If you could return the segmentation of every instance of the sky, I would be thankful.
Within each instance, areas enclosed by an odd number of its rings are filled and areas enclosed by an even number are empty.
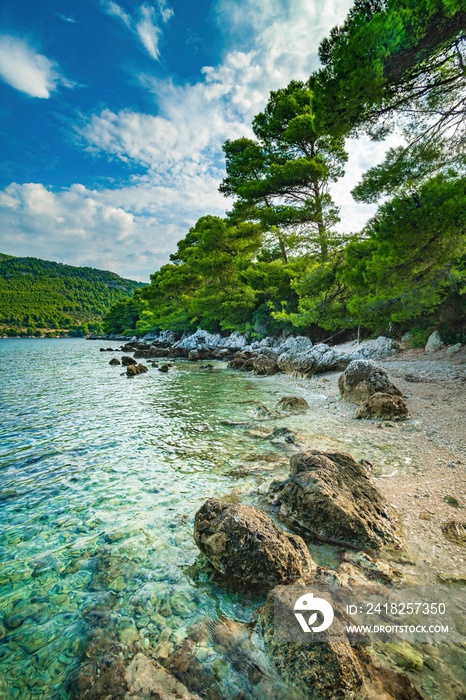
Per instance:
[[[224,175],[223,141],[251,135],[251,119],[264,108],[270,91],[286,86],[291,79],[305,80],[319,65],[317,51],[321,38],[344,19],[352,2],[343,0],[67,0],[2,0],[0,15],[0,137],[3,145],[0,166],[0,252],[108,269],[128,278],[144,281],[166,261],[198,217],[208,214],[223,216],[232,204],[217,191]],[[332,190],[342,218],[340,231],[359,231],[374,209],[354,202],[349,192],[367,168],[381,160],[388,144],[374,143],[365,138],[348,144],[350,156],[345,175]]]

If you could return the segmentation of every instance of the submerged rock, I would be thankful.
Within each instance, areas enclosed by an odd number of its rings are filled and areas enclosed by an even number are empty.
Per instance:
[[[276,406],[279,409],[289,411],[304,411],[309,409],[309,405],[305,399],[301,397],[288,396],[284,396],[279,401]]]
[[[158,371],[163,373],[167,373],[169,370],[169,365],[167,364],[161,365],[163,366],[158,367]]]
[[[387,393],[377,392],[370,397],[358,410],[355,417],[359,419],[369,419],[398,420],[406,420],[409,416],[409,412],[405,400],[400,396],[395,396]]]
[[[182,683],[175,678],[162,666],[142,653],[138,653],[132,660],[125,673],[125,679],[128,686],[131,697],[142,698],[157,698],[160,700],[201,700],[200,696],[196,694],[192,694]]]
[[[116,358],[112,358],[109,363],[109,365],[111,365],[116,366],[121,364],[119,360]]]
[[[302,538],[282,531],[267,515],[257,508],[240,504],[225,504],[217,499],[208,499],[195,515],[194,538],[197,546],[219,572],[235,581],[268,588],[281,583],[289,583],[301,578],[309,578],[316,567]]]
[[[362,403],[368,400],[373,394],[378,393],[388,394],[394,396],[402,396],[401,391],[389,380],[387,372],[372,360],[353,360],[339,378],[338,382],[340,393],[342,398],[352,403]]]
[[[357,462],[347,454],[313,450],[292,455],[290,477],[284,482],[272,482],[268,497],[279,507],[280,514],[300,526],[319,539],[335,543],[352,546],[358,549],[379,549],[386,546],[399,548],[402,544],[401,533],[396,515],[371,479],[367,466]]]
[[[365,696],[361,693],[363,682],[363,672],[353,650],[347,641],[317,641],[309,634],[309,641],[283,641],[274,632],[274,607],[278,591],[274,589],[269,594],[260,619],[266,642],[277,669],[284,680],[303,697],[313,700],[360,700]]]

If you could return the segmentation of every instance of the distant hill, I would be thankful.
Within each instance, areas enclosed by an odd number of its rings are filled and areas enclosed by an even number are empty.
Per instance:
[[[112,272],[86,267],[79,267],[28,257],[16,257],[0,253],[0,335],[84,335],[91,331],[100,331],[102,318],[120,298],[132,296],[135,290],[146,285],[142,283],[123,278]]]

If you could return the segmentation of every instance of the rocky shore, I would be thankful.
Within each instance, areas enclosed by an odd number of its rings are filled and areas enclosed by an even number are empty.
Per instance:
[[[252,343],[236,333],[226,338],[201,331],[177,341],[169,331],[143,340],[131,339],[122,349],[128,376],[147,371],[140,358],[166,373],[179,358],[192,362],[223,361],[230,370],[248,371],[262,378],[281,373],[325,387],[329,406],[339,417],[341,429],[372,436],[376,430],[391,434],[398,445],[411,443],[419,452],[416,467],[410,468],[412,457],[406,457],[404,468],[383,475],[374,461],[334,450],[323,449],[310,438],[276,424],[286,414],[306,412],[308,404],[301,396],[285,395],[275,407],[258,406],[257,420],[276,423],[271,427],[231,421],[231,429],[246,429],[259,440],[271,440],[290,452],[288,471],[271,480],[268,469],[260,477],[254,505],[208,499],[196,513],[193,537],[201,553],[197,567],[228,588],[257,590],[268,597],[255,623],[249,626],[224,620],[213,636],[229,661],[239,653],[249,678],[248,688],[234,698],[297,699],[412,700],[434,698],[463,698],[460,683],[448,674],[447,664],[466,665],[466,651],[453,645],[442,651],[438,645],[414,645],[403,641],[352,647],[348,642],[325,642],[307,647],[280,644],[274,632],[274,603],[279,585],[294,586],[328,584],[349,588],[371,582],[390,587],[432,583],[465,586],[466,502],[466,437],[463,417],[466,374],[465,348],[427,347],[427,351],[403,350],[402,345],[384,337],[360,343],[331,347],[322,343],[314,346],[308,338],[270,339]],[[125,700],[147,697],[223,700],[208,670],[197,661],[198,640],[211,631],[192,629],[180,648],[166,658],[142,649],[120,673],[124,674]],[[336,566],[319,566],[311,556],[312,543],[326,543],[335,550]],[[250,650],[264,643],[265,660],[261,669]],[[280,680],[267,680],[267,663],[275,669]],[[97,699],[91,687],[80,696]],[[162,358],[173,361],[158,365]]]

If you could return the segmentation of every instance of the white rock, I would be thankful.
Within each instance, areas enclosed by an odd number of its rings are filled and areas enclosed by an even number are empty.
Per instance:
[[[434,331],[429,337],[427,343],[425,347],[425,352],[434,352],[438,350],[444,346],[444,344],[440,337],[439,331]]]
[[[290,337],[278,345],[277,350],[279,354],[286,353],[292,354],[296,354],[308,351],[313,347],[313,343],[308,337],[302,336],[296,337]]]

